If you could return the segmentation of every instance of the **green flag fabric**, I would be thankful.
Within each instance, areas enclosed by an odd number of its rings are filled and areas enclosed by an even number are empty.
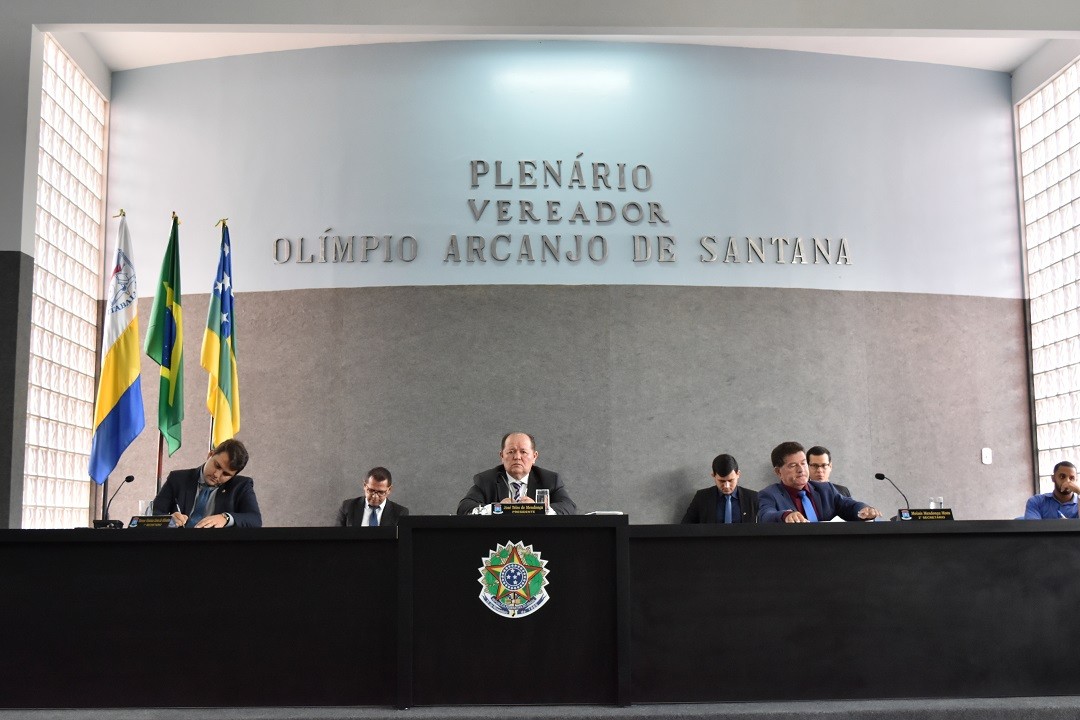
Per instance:
[[[145,344],[145,353],[160,366],[158,421],[159,430],[166,440],[169,456],[173,455],[181,445],[181,427],[184,416],[183,391],[183,337],[178,230],[179,220],[174,212],[169,241],[162,264],[162,269],[151,312]]]

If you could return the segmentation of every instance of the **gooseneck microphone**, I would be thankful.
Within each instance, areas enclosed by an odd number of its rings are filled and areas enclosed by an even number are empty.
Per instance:
[[[111,496],[102,514],[102,520],[109,521],[109,508],[111,507],[111,503],[116,496],[125,485],[134,481],[135,477],[133,475],[129,475],[124,478],[124,481]]]
[[[889,482],[903,498],[905,502],[905,509],[910,509],[910,503],[906,495],[899,488],[894,482],[882,473],[878,472],[874,477],[879,480],[885,480]]]

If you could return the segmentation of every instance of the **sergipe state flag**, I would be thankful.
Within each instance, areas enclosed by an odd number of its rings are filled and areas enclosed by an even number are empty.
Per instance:
[[[201,364],[209,373],[207,397],[207,407],[213,419],[212,444],[215,448],[220,442],[235,436],[240,427],[240,405],[236,350],[236,331],[232,282],[230,234],[227,225],[222,220],[222,236],[219,262],[210,299],[206,329],[204,333],[201,354]]]
[[[158,421],[159,430],[166,441],[170,457],[181,445],[181,427],[184,416],[183,393],[183,328],[182,317],[178,230],[179,218],[173,213],[171,230],[151,313],[144,352],[160,366]]]
[[[137,285],[130,238],[125,216],[121,213],[115,260],[108,289],[106,315],[102,335],[102,361],[95,406],[94,429],[89,462],[89,476],[101,485],[115,467],[124,451],[146,426],[140,378],[140,350],[137,311]]]

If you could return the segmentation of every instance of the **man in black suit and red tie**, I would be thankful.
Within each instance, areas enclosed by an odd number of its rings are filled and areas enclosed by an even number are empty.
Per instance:
[[[357,526],[372,527],[392,527],[397,525],[400,519],[409,513],[407,508],[388,499],[393,489],[391,472],[383,467],[375,467],[368,472],[363,483],[364,495],[344,501],[338,512],[336,525],[347,527]]]
[[[682,520],[682,524],[703,523],[731,524],[736,523],[756,523],[758,511],[758,493],[739,486],[740,473],[738,464],[735,458],[729,454],[722,454],[713,459],[712,466],[712,475],[715,485],[696,492]]]

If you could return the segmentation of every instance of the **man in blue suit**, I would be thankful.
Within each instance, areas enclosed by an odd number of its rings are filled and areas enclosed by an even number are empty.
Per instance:
[[[861,520],[872,520],[882,516],[878,510],[866,504],[842,495],[829,483],[810,480],[805,450],[801,444],[790,441],[782,443],[772,450],[771,458],[774,470],[780,482],[766,488],[759,493],[759,523],[775,522],[798,523],[828,521],[838,517],[848,521]]]

